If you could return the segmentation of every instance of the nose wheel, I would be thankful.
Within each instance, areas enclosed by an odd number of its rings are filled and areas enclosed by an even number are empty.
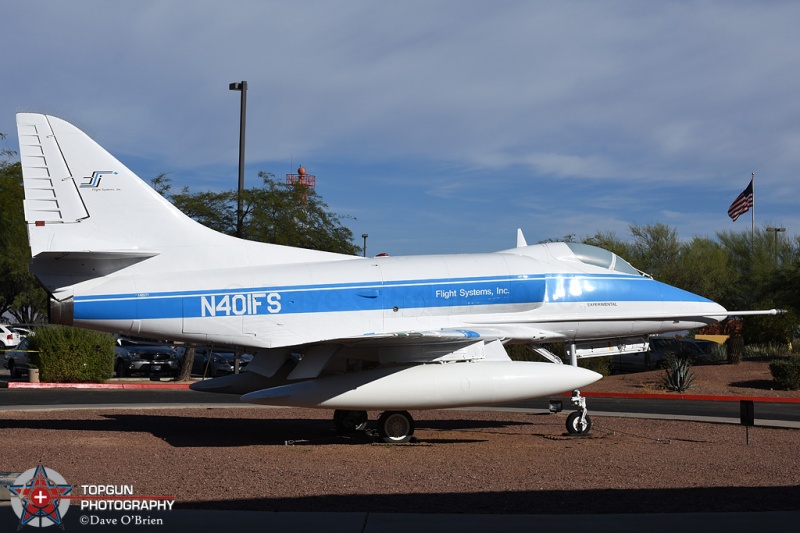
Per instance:
[[[588,415],[588,411],[585,398],[581,396],[579,390],[574,390],[572,394],[571,401],[579,409],[568,416],[566,423],[566,428],[569,435],[581,436],[589,434],[592,424],[591,419]]]

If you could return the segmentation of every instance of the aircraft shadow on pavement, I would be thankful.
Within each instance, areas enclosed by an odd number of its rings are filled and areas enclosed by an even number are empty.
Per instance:
[[[179,502],[175,507],[230,510],[247,510],[293,512],[363,512],[386,513],[457,513],[480,514],[604,514],[793,511],[800,511],[800,486],[784,487],[720,487],[657,489],[624,489],[435,493],[327,495],[290,498],[235,499],[197,502]]]
[[[732,387],[748,389],[761,390],[773,390],[776,386],[773,380],[762,379],[760,380],[756,380],[752,380],[735,382],[729,383]]]
[[[334,433],[332,419],[292,419],[234,418],[211,418],[162,415],[118,414],[102,414],[100,419],[38,420],[4,420],[1,425],[8,429],[30,429],[101,432],[148,433],[175,447],[230,447],[298,444],[307,445],[346,444],[367,444],[379,441],[372,432],[341,436]],[[469,430],[498,430],[505,427],[525,424],[512,421],[446,420],[421,420],[416,423],[417,429],[446,431]],[[419,442],[433,444],[483,442],[485,438],[465,432],[463,438],[441,438],[434,436]]]

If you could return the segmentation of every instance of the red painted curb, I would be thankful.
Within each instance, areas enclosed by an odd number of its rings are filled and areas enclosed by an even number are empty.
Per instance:
[[[151,383],[41,383],[19,382],[8,382],[1,388],[28,389],[55,389],[59,388],[82,389],[117,390],[124,389],[128,390],[145,389],[187,390],[190,383],[159,383],[155,382]]]
[[[603,392],[582,392],[581,396],[587,397],[610,398],[635,399],[654,399],[677,400],[708,401],[737,402],[742,400],[746,400],[763,403],[800,403],[800,398],[767,397],[759,396],[726,396],[704,395],[676,394],[652,394]],[[561,396],[572,396],[566,393]]]

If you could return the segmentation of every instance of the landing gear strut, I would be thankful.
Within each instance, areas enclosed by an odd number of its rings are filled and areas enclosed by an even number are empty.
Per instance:
[[[591,429],[592,423],[589,416],[585,398],[581,396],[579,390],[574,390],[570,401],[578,407],[578,411],[572,412],[568,417],[566,423],[567,432],[571,435],[587,435]]]
[[[377,424],[378,434],[385,443],[407,443],[413,438],[414,428],[414,419],[407,411],[385,411],[379,418]],[[348,435],[357,432],[367,429],[368,419],[367,411],[355,410],[335,410],[333,417],[335,428],[340,435]]]
[[[337,433],[344,435],[365,430],[367,426],[368,420],[367,411],[351,410],[335,410],[333,418],[334,423]]]

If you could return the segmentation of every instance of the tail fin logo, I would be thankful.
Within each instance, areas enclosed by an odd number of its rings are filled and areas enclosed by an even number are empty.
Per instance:
[[[119,173],[115,171],[95,171],[92,175],[82,178],[84,180],[89,180],[85,182],[80,184],[80,188],[99,188],[102,177],[108,175],[115,175]]]

